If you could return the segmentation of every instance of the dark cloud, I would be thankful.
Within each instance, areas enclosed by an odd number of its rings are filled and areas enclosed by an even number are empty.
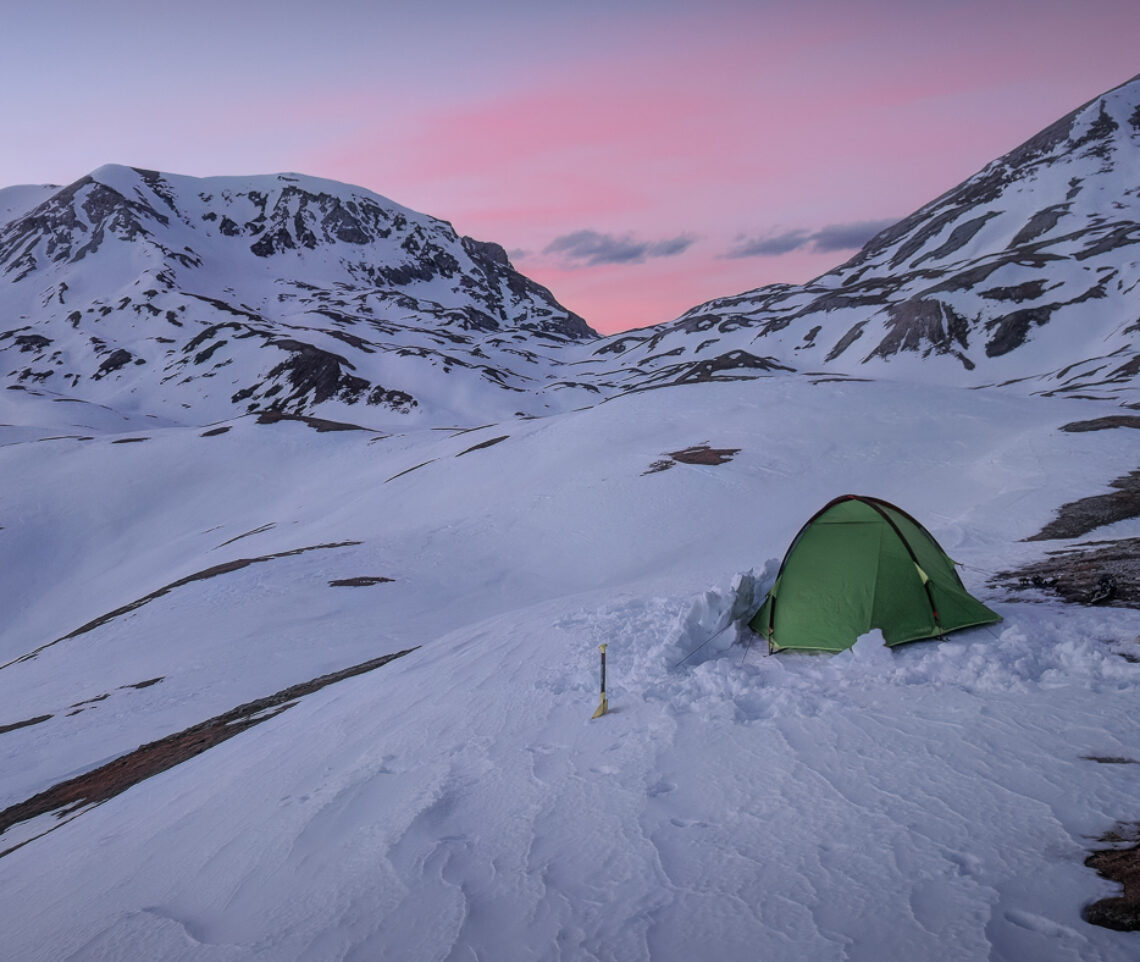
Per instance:
[[[825,253],[858,249],[879,232],[896,222],[891,220],[853,222],[826,226],[816,231],[796,230],[759,237],[740,237],[731,249],[722,256],[726,258],[742,258],[762,256],[777,256],[797,250],[809,250],[815,253]]]
[[[881,231],[894,224],[896,220],[876,220],[826,226],[812,235],[813,250],[822,253],[860,248]]]
[[[791,231],[786,233],[758,238],[740,237],[735,246],[724,256],[730,258],[744,258],[758,256],[778,256],[805,247],[810,243],[811,235],[805,231]]]
[[[586,229],[557,237],[544,249],[544,253],[557,254],[580,266],[593,266],[601,264],[618,264],[641,263],[650,258],[669,257],[681,254],[695,242],[696,238],[690,235],[682,235],[657,241],[640,241],[629,235],[619,236]]]

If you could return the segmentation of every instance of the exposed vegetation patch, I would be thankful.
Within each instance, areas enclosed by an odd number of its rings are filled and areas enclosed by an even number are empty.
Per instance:
[[[653,462],[643,475],[660,472],[668,469],[679,463],[698,465],[717,466],[728,462],[742,449],[713,449],[706,444],[702,444],[666,454],[665,458]]]
[[[226,546],[244,538],[264,532],[275,527],[275,523],[271,522],[251,530],[238,535],[228,540],[217,546],[219,548]]]
[[[505,435],[487,440],[479,443],[458,453],[456,457],[464,455],[480,449],[484,449],[509,439],[509,435]]]
[[[372,429],[350,423],[335,421],[304,415],[287,413],[276,410],[267,410],[258,413],[257,424],[273,424],[283,421],[295,421],[303,423],[319,432],[344,431],[371,431]]]
[[[164,675],[136,683],[120,686],[120,690],[129,688],[141,690],[152,686],[161,682],[165,679]]]
[[[227,425],[211,429],[204,432],[199,436],[203,437],[209,437],[221,435],[231,430],[231,426]]]
[[[1116,428],[1117,427],[1140,428],[1140,416],[1134,415],[1111,415],[1100,418],[1069,423],[1061,427],[1062,431],[1074,433],[1086,432]]]
[[[0,669],[32,659],[45,650],[61,642],[89,632],[160,597],[188,584],[243,569],[247,566],[280,558],[298,555],[310,551],[359,545],[360,541],[346,541],[304,547],[253,558],[238,559],[213,566],[180,579],[99,617],[62,636],[0,666]]]
[[[43,815],[53,814],[57,821],[42,832],[0,852],[1,858],[97,805],[112,798],[144,780],[174,767],[254,726],[270,719],[293,706],[298,699],[336,682],[373,670],[417,649],[411,648],[374,659],[282,690],[274,694],[243,705],[177,733],[141,746],[135,750],[89,772],[62,782],[24,801],[0,811],[0,840],[12,826]]]
[[[329,581],[329,586],[370,586],[385,583],[392,583],[394,579],[382,576],[359,576],[353,578],[333,580]]]
[[[1095,850],[1085,861],[1085,865],[1096,870],[1100,876],[1120,883],[1124,888],[1121,896],[1102,899],[1084,907],[1081,914],[1086,922],[1118,931],[1140,931],[1140,843],[1140,824],[1118,825],[1097,840],[1103,843],[1118,845],[1132,843],[1130,848],[1114,848]]]
[[[693,363],[688,363],[668,368],[669,373],[677,372],[677,376],[672,383],[683,384],[717,381],[745,379],[753,375],[733,372],[768,372],[775,371],[794,372],[793,368],[778,362],[776,358],[767,356],[761,357],[742,350],[736,350]]]
[[[1045,526],[1041,531],[1025,540],[1032,541],[1064,539],[1078,537],[1104,525],[1140,516],[1140,469],[1109,483],[1116,490],[1111,493],[1093,496],[1065,504],[1059,509],[1057,518]]]
[[[41,723],[52,718],[52,714],[47,714],[4,725],[0,725],[0,734],[2,734]]]
[[[402,471],[386,479],[385,484],[412,472],[429,464],[438,459],[430,459],[430,460],[420,463]]]
[[[92,698],[73,704],[68,707],[75,708],[79,708],[79,707],[96,703],[105,700],[110,697],[109,693],[104,693]]]

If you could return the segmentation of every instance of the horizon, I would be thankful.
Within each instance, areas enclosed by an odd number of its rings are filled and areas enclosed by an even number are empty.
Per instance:
[[[24,40],[0,68],[9,97],[10,148],[0,160],[0,186],[73,181],[108,162],[200,177],[293,171],[359,186],[453,224],[458,233],[503,245],[515,265],[603,335],[669,321],[704,301],[775,283],[802,283],[844,262],[879,230],[905,217],[1064,115],[1138,73],[1129,44],[1137,14],[1128,3],[1096,0],[1075,12],[1062,2],[946,0],[912,11],[900,0],[856,4],[691,3],[630,0],[614,9],[591,1],[572,10],[506,1],[476,12],[451,1],[386,22],[386,7],[344,0],[319,13],[295,2],[230,9],[213,0],[199,8],[147,16],[135,0],[118,0],[97,11],[59,0],[10,16],[11,35]]]

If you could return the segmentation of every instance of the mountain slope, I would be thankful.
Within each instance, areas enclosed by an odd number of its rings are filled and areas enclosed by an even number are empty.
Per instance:
[[[849,262],[805,285],[774,285],[697,306],[674,322],[610,338],[595,346],[589,369],[602,381],[628,388],[710,377],[745,376],[783,368],[877,377],[908,377],[971,385],[1025,380],[1028,391],[1136,400],[1140,380],[1140,314],[1135,306],[1140,276],[1140,76],[1081,107],[872,240]]]
[[[300,413],[320,405],[324,413],[346,416],[358,406],[371,423],[397,412],[413,423],[427,410],[435,421],[491,414],[546,410],[543,394],[564,346],[595,337],[582,320],[558,305],[550,292],[514,271],[501,246],[458,237],[449,225],[357,188],[297,175],[196,179],[108,165],[44,198],[44,188],[6,191],[13,217],[0,228],[0,300],[6,321],[0,335],[0,374],[8,383],[109,404],[119,409],[203,422],[262,407]]]

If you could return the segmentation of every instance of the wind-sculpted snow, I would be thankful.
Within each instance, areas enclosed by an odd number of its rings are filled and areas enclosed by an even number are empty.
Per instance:
[[[345,680],[59,825],[49,813],[19,829],[21,841],[53,829],[0,859],[0,902],[10,914],[4,952],[22,960],[129,958],[257,960],[483,958],[650,960],[835,958],[1127,962],[1137,935],[1088,925],[1082,907],[1119,891],[1083,861],[1118,824],[1137,820],[1137,762],[1140,623],[1135,609],[1073,605],[988,585],[989,578],[1072,542],[1027,542],[1057,511],[1136,467],[1115,404],[920,385],[781,377],[639,392],[565,415],[443,431],[316,430],[306,419],[238,417],[206,430],[0,392],[0,611],[4,662],[84,626],[84,633],[0,670],[0,810],[259,698],[387,653],[422,647],[373,674]],[[1002,624],[888,650],[873,633],[839,656],[771,656],[743,629],[804,519],[845,491],[880,494],[920,518],[957,563],[967,587],[1004,616]],[[610,713],[596,720],[600,644],[606,644]],[[1140,536],[1137,519],[1122,519],[1086,535]],[[686,455],[665,471],[645,472],[665,451]],[[1080,420],[1104,430],[1064,430]]]

